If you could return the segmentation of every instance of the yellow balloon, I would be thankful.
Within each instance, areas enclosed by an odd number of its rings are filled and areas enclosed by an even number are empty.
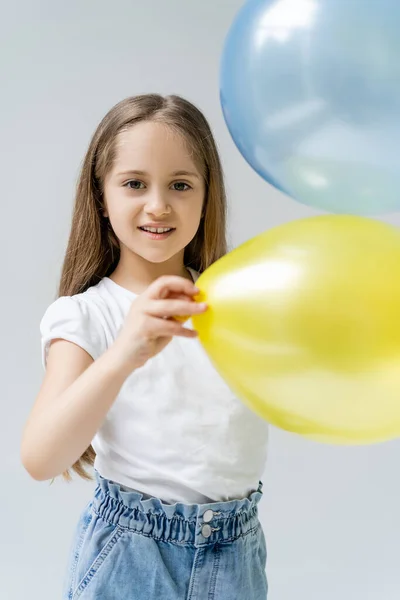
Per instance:
[[[400,231],[395,227],[367,218],[343,215],[328,215],[294,221],[274,228],[242,245],[215,263],[201,275],[196,284],[201,291],[199,298],[209,304],[208,312],[193,318],[193,324],[208,355],[232,389],[251,409],[276,426],[322,442],[341,444],[357,444],[377,442],[400,436]]]

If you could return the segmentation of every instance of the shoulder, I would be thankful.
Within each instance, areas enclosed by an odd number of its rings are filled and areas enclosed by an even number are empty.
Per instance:
[[[99,284],[82,293],[70,296],[61,296],[48,306],[40,322],[40,331],[42,340],[43,362],[45,364],[49,347],[52,340],[57,339],[63,339],[73,342],[87,351],[95,361],[105,350],[107,345],[102,316],[105,306],[104,300],[98,288]]]
[[[69,296],[61,296],[49,305],[44,314],[40,324],[41,330],[44,329],[57,321],[78,321],[83,324],[86,321],[93,321],[93,325],[96,323],[96,317],[104,302],[103,298],[99,292],[99,284],[81,293]]]

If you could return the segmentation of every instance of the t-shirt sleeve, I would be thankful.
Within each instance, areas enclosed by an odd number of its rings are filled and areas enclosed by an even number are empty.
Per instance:
[[[106,350],[105,337],[101,322],[97,314],[90,305],[83,300],[76,297],[68,296],[64,296],[59,298],[48,307],[40,323],[41,342],[42,354],[42,366],[46,368],[48,353],[51,341],[55,339],[63,339],[74,343],[84,349],[95,360]]]

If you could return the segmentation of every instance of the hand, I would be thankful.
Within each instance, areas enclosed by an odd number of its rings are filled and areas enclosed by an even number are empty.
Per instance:
[[[207,308],[206,304],[196,302],[193,298],[199,291],[192,282],[184,278],[175,276],[163,276],[155,281],[139,296],[133,302],[116,342],[122,355],[124,362],[128,362],[132,370],[144,365],[148,359],[160,352],[175,336],[194,338],[198,335],[194,330],[183,327],[183,322],[175,319],[174,317],[185,317],[189,318],[193,315],[203,313]]]

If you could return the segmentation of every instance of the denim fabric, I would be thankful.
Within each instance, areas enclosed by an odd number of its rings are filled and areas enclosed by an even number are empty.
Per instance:
[[[120,486],[96,473],[97,483],[94,496],[81,515],[73,542],[65,586],[63,600],[266,600],[267,594],[265,538],[258,518],[258,503],[262,495],[261,487],[247,499],[199,505],[165,504],[154,498],[144,500],[141,494],[133,491],[123,491]]]

